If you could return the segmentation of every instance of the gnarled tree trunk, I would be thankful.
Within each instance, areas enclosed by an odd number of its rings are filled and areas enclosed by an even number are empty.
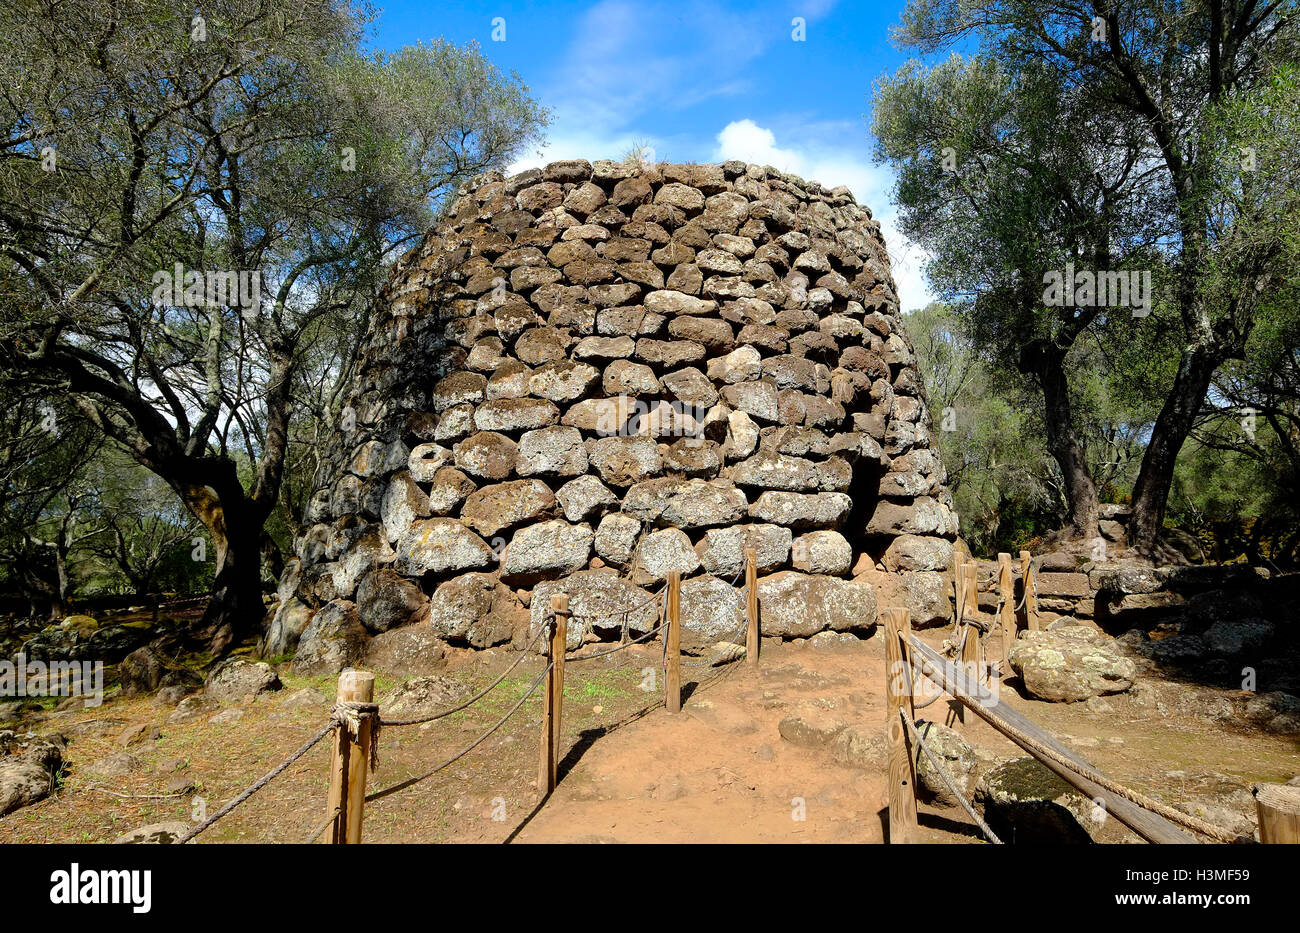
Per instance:
[[[1097,491],[1087,463],[1084,448],[1074,428],[1068,382],[1064,366],[1065,350],[1043,340],[1026,346],[1021,359],[1022,369],[1036,376],[1043,391],[1047,447],[1062,472],[1068,507],[1068,527],[1073,535],[1091,540],[1099,536],[1099,507]]]
[[[1177,456],[1190,432],[1222,355],[1213,344],[1201,343],[1191,347],[1184,353],[1172,388],[1154,425],[1133,492],[1133,513],[1129,530],[1130,541],[1143,555],[1155,558]]]

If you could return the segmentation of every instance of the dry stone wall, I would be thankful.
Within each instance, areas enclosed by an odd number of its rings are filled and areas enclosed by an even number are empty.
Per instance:
[[[856,573],[875,566],[903,574],[909,593],[939,593],[958,525],[930,437],[924,390],[898,308],[880,227],[849,193],[751,164],[683,165],[566,161],[510,177],[487,173],[466,186],[444,222],[400,262],[375,311],[332,454],[321,467],[267,637],[267,654],[294,654],[300,670],[327,671],[364,660],[401,670],[437,658],[449,642],[480,647],[522,641],[553,591],[571,594],[573,643],[652,628],[657,614],[644,604],[672,569],[682,572],[686,636],[707,642],[734,632],[744,611],[739,576],[746,546],[756,549],[764,634],[791,637],[871,627],[876,615],[875,590]]]

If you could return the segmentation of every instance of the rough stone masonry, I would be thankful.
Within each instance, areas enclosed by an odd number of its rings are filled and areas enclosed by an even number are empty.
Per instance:
[[[873,586],[854,574],[865,567],[899,574],[908,596],[942,593],[957,527],[910,342],[903,330],[880,227],[849,193],[751,164],[685,165],[573,160],[507,178],[491,172],[465,185],[445,221],[399,262],[373,316],[332,451],[317,474],[305,524],[283,576],[265,649],[272,657],[293,653],[298,670],[321,673],[362,662],[401,671],[436,661],[448,644],[521,646],[556,590],[571,595],[570,643],[648,631],[658,620],[650,599],[671,570],[681,571],[684,636],[706,644],[735,632],[743,615],[743,552],[756,549],[763,635],[789,637],[871,628],[877,609]]]

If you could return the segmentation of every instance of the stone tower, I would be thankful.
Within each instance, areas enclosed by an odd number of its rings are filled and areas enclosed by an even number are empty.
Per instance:
[[[416,668],[451,644],[522,644],[531,618],[558,588],[572,597],[572,643],[650,629],[657,611],[646,604],[671,569],[681,571],[685,636],[707,642],[732,634],[744,612],[739,580],[745,547],[756,549],[763,634],[793,637],[871,627],[882,573],[894,574],[914,606],[934,605],[957,529],[942,465],[931,446],[924,390],[903,325],[879,227],[849,193],[751,164],[686,165],[564,161],[506,179],[492,172],[467,184],[444,222],[399,262],[372,319],[331,455],[319,473],[267,638],[267,655],[294,654],[299,670],[322,672],[361,662]]]

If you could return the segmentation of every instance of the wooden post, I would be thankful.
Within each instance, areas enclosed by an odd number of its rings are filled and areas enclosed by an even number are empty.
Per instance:
[[[550,627],[548,662],[551,666],[544,680],[538,787],[547,796],[555,790],[558,780],[558,767],[564,679],[564,660],[567,649],[568,599],[567,594],[559,593],[551,597],[548,623]]]
[[[1300,786],[1274,783],[1261,783],[1253,786],[1252,790],[1256,803],[1260,843],[1267,844],[1300,844]]]
[[[372,745],[375,713],[360,713],[358,735],[354,738],[347,727],[342,725],[336,729],[326,814],[334,814],[330,830],[322,836],[326,844],[357,844],[361,843],[365,791]],[[337,697],[339,701],[355,703],[373,703],[375,674],[364,671],[346,670],[338,678]]]
[[[1010,553],[998,553],[1000,612],[1000,626],[1002,634],[1002,656],[1005,661],[1017,634],[1015,615],[1015,588]]]
[[[961,545],[959,541],[954,543],[952,554],[952,572],[954,603],[954,629],[959,631],[964,612],[964,590],[962,584],[961,569],[964,563],[964,559]]]
[[[680,571],[672,570],[668,576],[667,605],[668,622],[666,634],[665,683],[665,697],[667,709],[671,713],[681,712],[680,651]]]
[[[961,571],[961,587],[963,591],[963,619],[976,617],[978,612],[977,565],[974,561],[963,564]],[[982,655],[978,629],[971,625],[963,643],[961,660],[966,663],[979,664]],[[980,670],[977,666],[968,669],[975,671]]]
[[[759,609],[756,576],[756,552],[754,548],[746,548],[744,552],[745,558],[747,632],[746,637],[746,658],[749,668],[756,668],[759,660],[760,640]]]
[[[1024,592],[1026,630],[1035,631],[1040,630],[1037,603],[1035,577],[1035,573],[1030,552],[1023,549],[1020,554]]]
[[[887,733],[889,752],[889,844],[913,843],[917,836],[917,820],[914,766],[908,733],[900,718],[901,711],[912,717],[911,701],[907,689],[910,678],[904,671],[905,658],[900,636],[910,629],[910,615],[906,608],[885,608],[880,613],[885,625],[885,636]]]

